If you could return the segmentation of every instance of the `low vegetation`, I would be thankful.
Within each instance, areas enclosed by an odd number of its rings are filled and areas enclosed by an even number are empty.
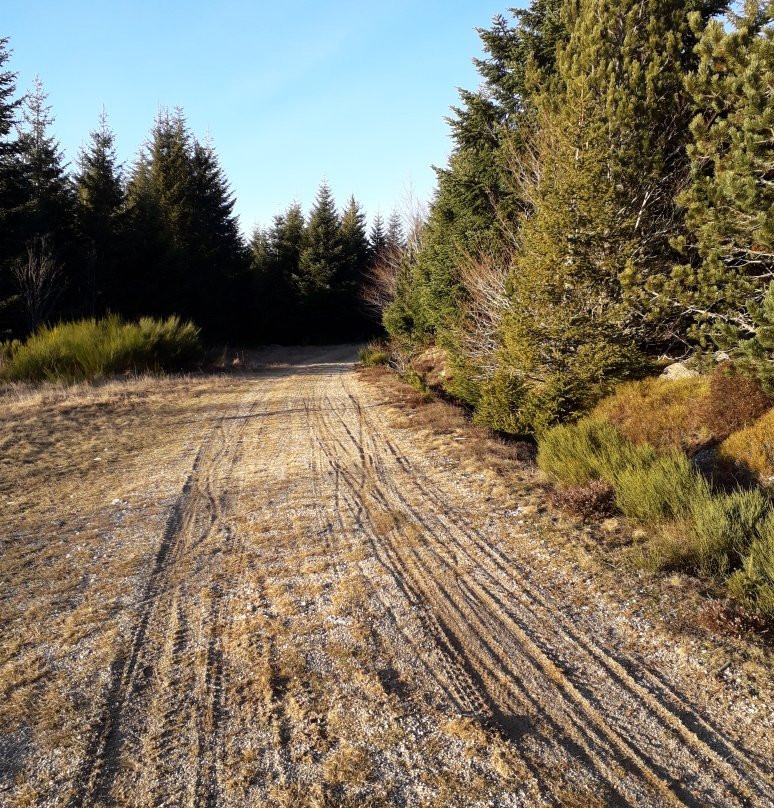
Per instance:
[[[387,365],[389,362],[389,348],[384,342],[374,341],[369,343],[360,351],[359,358],[361,365],[365,367],[374,367],[382,365]]]
[[[142,318],[137,322],[128,323],[115,316],[110,316],[102,320],[90,319],[41,328],[23,343],[9,343],[0,359],[0,380],[13,381],[64,381],[68,383],[105,378],[116,374],[178,368],[194,360],[200,353],[199,331],[196,326],[173,316],[165,320]]]
[[[711,483],[691,463],[686,455],[676,448],[659,449],[646,442],[635,443],[611,423],[587,417],[576,424],[556,427],[545,434],[540,444],[537,464],[560,487],[555,499],[558,504],[584,516],[610,512],[610,499],[606,492],[612,492],[616,509],[626,517],[653,528],[649,546],[639,548],[646,563],[655,569],[683,569],[717,577],[727,582],[729,591],[750,607],[771,615],[774,580],[774,545],[772,541],[774,506],[769,495],[760,489],[737,489],[727,492],[713,490]],[[632,389],[628,388],[600,411],[620,412],[620,401],[632,398]],[[665,397],[660,389],[655,398],[660,401]],[[644,424],[641,429],[647,433],[649,425]]]

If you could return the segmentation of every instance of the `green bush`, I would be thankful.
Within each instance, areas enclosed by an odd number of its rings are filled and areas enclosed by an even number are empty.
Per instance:
[[[137,372],[182,366],[198,356],[201,350],[198,328],[189,322],[182,322],[174,316],[162,321],[144,317],[135,323],[126,323],[116,316],[110,316],[102,320],[90,319],[41,328],[24,343],[15,347],[0,371],[0,378],[12,381],[58,381],[72,382],[97,379],[118,373]]]
[[[389,363],[390,355],[385,345],[380,342],[373,342],[368,344],[360,350],[359,357],[360,363],[365,367],[373,367],[381,365],[386,365]]]
[[[643,522],[654,521],[666,518],[678,518],[689,512],[696,501],[702,501],[710,496],[709,485],[691,466],[686,456],[677,450],[650,458],[645,462],[627,467],[617,473],[611,482],[615,492],[617,505],[625,515]]]
[[[566,485],[584,485],[593,480],[603,479],[614,485],[616,477],[626,469],[642,467],[655,457],[655,451],[647,444],[637,446],[628,441],[613,425],[591,419],[584,419],[575,424],[557,426],[545,432],[540,442],[537,460],[539,467],[554,480]]]
[[[774,510],[771,510],[766,518],[759,523],[757,529],[758,536],[752,542],[743,562],[742,568],[733,574],[729,580],[729,591],[747,605],[769,616],[774,617]]]
[[[520,411],[525,395],[525,387],[518,376],[503,370],[481,383],[480,392],[474,417],[476,423],[482,425],[499,432],[514,435],[524,434],[526,427],[520,416]]]
[[[693,525],[692,539],[698,564],[702,571],[712,574],[726,574],[742,564],[750,552],[752,544],[759,535],[759,529],[764,521],[771,513],[771,502],[760,490],[738,490],[728,494],[703,498],[695,502],[691,512]]]

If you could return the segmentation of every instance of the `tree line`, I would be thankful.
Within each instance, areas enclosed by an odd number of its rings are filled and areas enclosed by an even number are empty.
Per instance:
[[[147,141],[130,167],[118,163],[114,136],[103,114],[71,173],[52,130],[53,117],[40,79],[24,97],[16,93],[16,74],[9,69],[9,40],[0,38],[0,339],[23,338],[44,323],[114,314],[130,319],[176,315],[200,325],[206,338],[251,341],[319,341],[360,337],[370,334],[377,325],[362,302],[361,288],[370,267],[391,244],[403,240],[399,216],[391,216],[388,228],[379,216],[367,236],[364,213],[353,197],[340,215],[328,186],[323,183],[307,220],[297,203],[246,242],[234,213],[234,197],[212,144],[192,136],[182,110],[160,110]]]
[[[461,91],[461,103],[450,118],[454,147],[447,166],[438,171],[437,190],[417,248],[406,254],[382,289],[387,298],[382,320],[395,343],[414,349],[434,342],[446,348],[450,358],[449,391],[472,406],[479,421],[509,433],[537,432],[587,410],[619,381],[652,371],[657,358],[723,348],[749,366],[765,385],[774,386],[774,52],[773,3],[748,0],[737,14],[723,0],[534,0],[527,9],[496,18],[491,28],[480,32],[487,56],[476,63],[482,79],[479,91]]]

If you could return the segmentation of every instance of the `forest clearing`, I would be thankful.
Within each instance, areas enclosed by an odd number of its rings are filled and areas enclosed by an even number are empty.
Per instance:
[[[0,806],[542,806],[773,806],[770,657],[765,645],[741,645],[727,659],[722,643],[654,620],[622,573],[604,569],[583,550],[582,530],[558,523],[542,506],[533,468],[511,461],[507,487],[482,458],[494,452],[466,452],[465,419],[420,429],[392,402],[389,388],[355,369],[356,347],[254,351],[230,372],[161,378],[141,377],[93,386],[7,387],[3,395],[0,500],[9,528],[2,536],[0,602]]]

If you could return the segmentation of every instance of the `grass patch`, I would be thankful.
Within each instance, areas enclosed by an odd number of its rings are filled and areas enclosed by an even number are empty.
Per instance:
[[[605,506],[605,486],[609,486],[615,494],[615,505],[625,515],[641,523],[655,525],[654,535],[640,551],[644,563],[653,569],[689,569],[727,580],[729,591],[746,604],[769,615],[774,605],[774,512],[770,498],[760,489],[738,490],[723,494],[715,494],[703,476],[693,468],[685,454],[676,449],[658,451],[648,444],[635,444],[611,424],[587,418],[574,425],[556,427],[545,434],[538,453],[538,466],[555,481],[565,486],[554,497],[562,505],[562,496],[582,515],[601,510],[595,500],[600,496]]]
[[[770,512],[757,526],[757,536],[752,542],[743,561],[742,568],[734,573],[729,580],[729,591],[746,605],[774,619],[774,510]]]
[[[387,346],[382,341],[375,341],[369,343],[359,351],[359,361],[363,367],[373,367],[387,365],[389,364],[390,356]]]
[[[739,490],[731,493],[702,499],[695,502],[691,512],[692,529],[692,540],[698,564],[702,571],[711,574],[725,574],[744,563],[750,552],[751,546],[759,535],[759,527],[772,513],[771,503],[763,493],[757,490]]]
[[[0,368],[0,378],[9,381],[63,381],[69,383],[99,379],[122,373],[165,369],[179,367],[196,358],[200,352],[199,331],[197,327],[174,316],[162,321],[144,317],[135,323],[126,323],[116,316],[110,316],[102,320],[90,319],[41,328],[24,343],[11,346]]]
[[[648,445],[637,446],[630,441],[613,425],[587,417],[575,424],[558,426],[547,431],[540,442],[537,458],[538,466],[557,483],[573,486],[583,486],[594,480],[602,479],[613,485],[617,476],[628,469],[641,467],[655,458],[655,451]]]
[[[709,487],[705,480],[692,468],[685,454],[673,450],[665,454],[648,457],[617,472],[611,483],[614,489],[617,505],[625,515],[644,523],[669,518],[678,518],[690,511],[693,503],[706,499],[709,495]]]

